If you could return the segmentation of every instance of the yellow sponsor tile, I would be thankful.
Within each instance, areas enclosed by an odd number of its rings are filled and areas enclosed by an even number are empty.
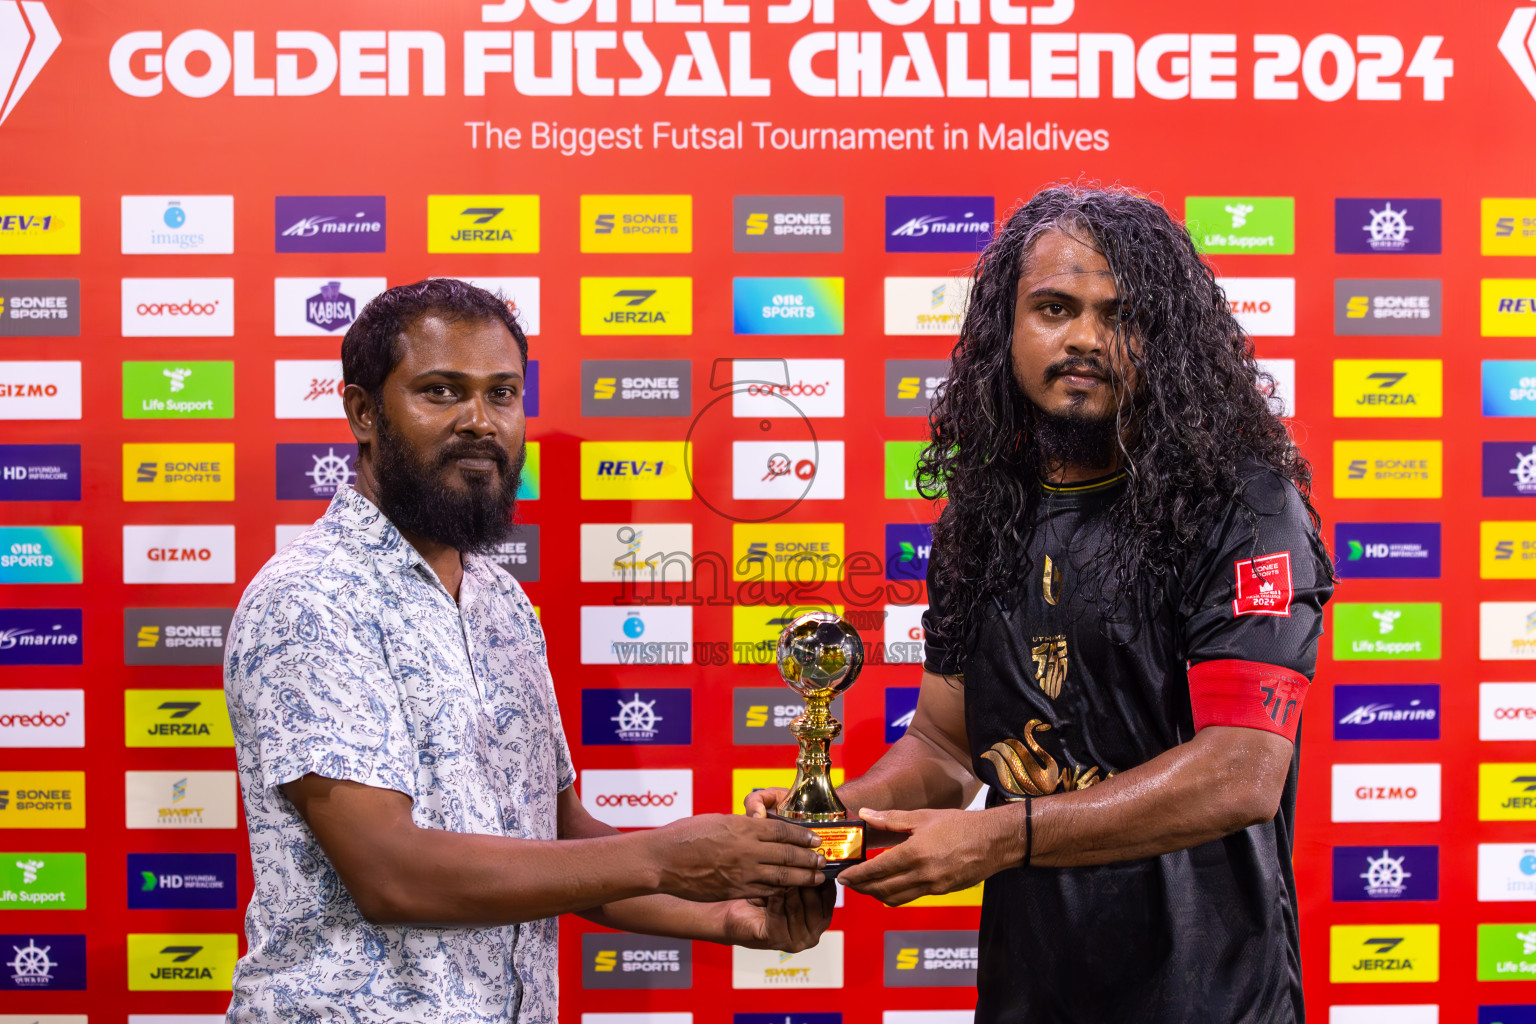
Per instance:
[[[1434,982],[1439,980],[1439,926],[1432,924],[1374,924],[1370,925],[1335,925],[1330,927],[1330,981],[1334,983],[1365,982]]]
[[[582,277],[580,283],[580,315],[581,333],[585,335],[687,335],[692,333],[692,279],[688,277]]]
[[[787,789],[794,781],[795,769],[791,767],[779,769],[732,769],[732,813],[744,813],[744,801],[749,794],[757,789],[778,788]],[[834,788],[842,784],[845,776],[844,769],[833,767],[828,774]],[[792,760],[795,747],[786,745]],[[849,814],[857,814],[857,808],[849,808]]]
[[[1482,521],[1480,525],[1480,576],[1484,579],[1536,579],[1536,521]]]
[[[732,661],[736,664],[775,664],[779,634],[796,618],[809,611],[828,611],[837,615],[843,615],[844,606],[814,603],[799,605],[757,605],[737,604],[732,607],[733,632]]]
[[[0,771],[0,829],[85,828],[85,804],[84,773],[80,771]]]
[[[788,581],[806,585],[842,579],[845,559],[844,523],[766,524],[738,523],[733,525],[732,573],[736,581]]]
[[[223,689],[130,689],[125,691],[125,746],[130,747],[233,747],[234,740]]]
[[[234,444],[148,444],[126,443],[122,447],[123,501],[233,501],[235,497]]]
[[[129,991],[223,991],[227,993],[231,987],[233,969],[238,956],[238,936],[232,933],[129,933],[127,937],[128,987]]]
[[[1481,254],[1486,255],[1536,255],[1536,198],[1482,198],[1481,203],[1480,232],[1481,240]]]
[[[1380,360],[1336,359],[1334,363],[1334,416],[1342,417],[1441,417],[1443,408],[1442,362],[1437,359],[1410,359]]]
[[[540,246],[540,197],[535,195],[482,194],[474,195],[428,195],[428,253],[538,253]]]
[[[59,254],[73,255],[81,253],[81,208],[79,196],[0,196],[0,255],[40,255]]]
[[[1536,279],[1500,279],[1482,279],[1480,300],[1481,332],[1482,337],[1536,337]]]
[[[580,447],[581,495],[582,500],[671,500],[692,498],[692,486],[684,463],[690,457],[688,441],[620,441],[616,442],[582,442]]]
[[[688,253],[692,252],[693,220],[692,195],[583,195],[580,199],[580,251],[584,253]]]
[[[1441,498],[1444,463],[1442,443],[1438,440],[1401,441],[1385,440],[1334,441],[1333,481],[1335,498]]]
[[[1479,763],[1478,768],[1478,819],[1485,821],[1536,821],[1536,763],[1502,763]]]

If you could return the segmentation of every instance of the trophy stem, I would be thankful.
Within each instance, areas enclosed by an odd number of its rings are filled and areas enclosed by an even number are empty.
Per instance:
[[[799,742],[796,775],[780,812],[784,817],[800,821],[834,821],[848,819],[847,809],[836,793],[830,778],[830,745],[841,732],[841,725],[829,712],[830,696],[807,695],[805,712],[794,720],[789,729]]]

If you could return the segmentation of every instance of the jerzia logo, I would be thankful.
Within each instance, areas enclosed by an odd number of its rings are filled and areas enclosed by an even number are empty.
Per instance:
[[[1438,981],[1439,925],[1335,925],[1331,929],[1330,981],[1335,982],[1361,982]]]
[[[658,278],[594,278],[581,278],[581,333],[589,335],[626,334],[647,335],[686,335],[692,333],[692,279],[684,277]]]
[[[0,66],[0,72],[10,72],[0,80],[0,124],[4,123],[60,44],[61,37],[43,2],[0,1],[0,53],[4,53],[4,64]]]

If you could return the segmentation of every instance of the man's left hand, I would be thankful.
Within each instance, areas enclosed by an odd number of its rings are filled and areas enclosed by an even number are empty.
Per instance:
[[[841,872],[839,880],[851,889],[875,897],[890,906],[899,906],[925,895],[943,894],[971,887],[1011,864],[1013,831],[1007,815],[989,811],[942,810],[878,811],[863,809],[858,814],[872,829],[908,834],[909,838],[880,855]]]
[[[722,904],[726,941],[749,948],[770,949],[793,953],[815,946],[830,923],[836,898],[835,884],[830,880],[815,888],[789,888],[779,895],[758,899],[728,901]]]

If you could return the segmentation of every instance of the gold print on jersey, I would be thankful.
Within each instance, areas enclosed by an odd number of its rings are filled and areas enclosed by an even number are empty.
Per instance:
[[[1034,637],[1031,652],[1036,680],[1042,690],[1053,700],[1061,694],[1068,668],[1068,654],[1067,641],[1064,635]]]
[[[999,786],[1008,802],[1045,795],[1058,791],[1072,791],[1084,789],[1111,777],[1113,773],[1101,774],[1098,766],[1069,766],[1064,772],[1058,765],[1055,759],[1039,745],[1033,734],[1050,730],[1050,724],[1038,719],[1031,719],[1023,730],[1023,743],[1011,738],[996,743],[980,756],[994,766]]]
[[[1057,606],[1060,597],[1062,582],[1062,571],[1048,554],[1044,561],[1042,579],[1043,595],[1046,602],[1052,606]]]

